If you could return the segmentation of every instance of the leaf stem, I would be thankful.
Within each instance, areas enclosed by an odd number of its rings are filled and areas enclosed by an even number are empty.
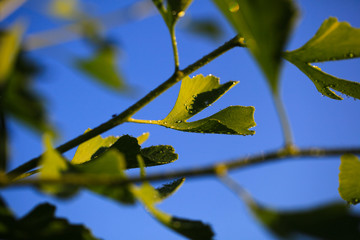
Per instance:
[[[155,181],[171,179],[182,177],[195,177],[219,175],[219,167],[229,170],[241,169],[263,163],[295,158],[319,158],[340,156],[344,154],[360,154],[360,147],[355,148],[333,148],[329,149],[319,148],[309,148],[299,149],[295,152],[285,151],[286,149],[275,150],[264,154],[259,154],[228,161],[223,161],[212,165],[195,168],[191,168],[183,170],[172,171],[150,174],[145,177],[138,176],[125,179],[122,177],[113,177],[115,178],[100,176],[83,176],[74,174],[70,175],[70,174],[60,179],[56,178],[44,178],[40,179],[32,178],[22,179],[18,181],[12,181],[12,176],[8,176],[0,175],[0,184],[4,187],[29,185],[50,184],[60,184],[82,186],[96,185],[119,186],[131,183],[135,183],[147,181]]]
[[[280,120],[280,121],[282,128],[283,133],[285,142],[285,148],[290,149],[294,148],[294,144],[292,131],[290,125],[283,102],[279,94],[273,94],[275,106]]]
[[[129,122],[135,123],[146,124],[158,124],[162,121],[156,120],[148,120],[136,119],[130,118],[126,121]]]
[[[168,28],[170,33],[172,46],[174,59],[175,68],[175,72],[177,72],[179,69],[179,56],[178,51],[176,38],[175,31],[175,24],[174,24]]]
[[[241,42],[241,38],[236,36],[218,48],[203,57],[187,67],[174,73],[171,77],[149,93],[137,102],[115,117],[109,120],[87,132],[63,144],[55,149],[61,153],[63,153],[98,135],[107,131],[125,122],[129,121],[129,118],[149,103],[185,77],[207,64],[229,50],[235,47],[244,45]],[[16,177],[20,175],[37,167],[41,156],[34,158],[14,169],[8,173],[12,177]]]

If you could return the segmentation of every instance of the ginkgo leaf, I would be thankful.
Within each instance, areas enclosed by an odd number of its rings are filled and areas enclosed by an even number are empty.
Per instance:
[[[358,204],[360,201],[360,161],[358,157],[350,154],[346,154],[341,157],[340,171],[339,176],[339,192],[341,197],[350,204]]]
[[[20,44],[22,34],[24,30],[22,25],[21,24],[17,24],[10,28],[9,30],[0,32],[0,60],[1,64],[0,65],[0,86],[2,86],[10,73],[11,73],[18,55]]]
[[[278,92],[278,82],[281,63],[281,55],[286,43],[296,15],[296,9],[292,1],[288,0],[277,0],[273,1],[263,0],[213,0],[240,36],[245,38],[246,44],[262,69],[267,79],[272,90],[276,93]]]
[[[45,134],[44,141],[45,151],[40,160],[40,164],[41,168],[39,174],[39,179],[49,179],[49,178],[54,180],[62,178],[63,174],[69,170],[69,165],[66,159],[63,158],[59,152],[54,149],[51,143],[50,136]],[[56,184],[42,184],[40,189],[50,194],[53,194],[60,197],[68,197],[74,194],[77,190],[77,188],[70,187],[68,186],[64,186],[60,184],[54,185]]]
[[[326,96],[336,100],[342,100],[343,98],[335,93],[331,89],[335,90],[358,99],[360,99],[360,85],[359,83],[337,78],[321,71],[318,67],[313,66],[309,63],[331,61],[345,59],[349,59],[360,56],[360,29],[351,27],[349,23],[345,22],[338,22],[336,18],[331,17],[323,22],[316,34],[305,45],[298,49],[293,51],[288,51],[283,54],[284,58],[296,66],[312,80],[319,92]]]
[[[173,162],[178,159],[178,155],[175,152],[174,147],[167,145],[159,145],[141,149],[140,144],[147,140],[150,134],[146,133],[136,138],[126,135],[119,137],[111,136],[104,138],[97,136],[89,140],[82,144],[80,144],[71,162],[73,164],[80,164],[94,159],[99,157],[106,152],[111,149],[115,149],[124,155],[127,169],[132,168],[139,168],[137,157],[140,154],[143,158],[146,166],[154,166],[166,164]],[[84,132],[90,131],[90,128]]]
[[[157,121],[151,121],[150,123],[161,125],[170,128],[182,131],[190,132],[211,133],[246,135],[254,134],[256,132],[248,129],[255,126],[256,124],[253,117],[254,113],[254,107],[232,106],[225,109],[209,117],[197,121],[189,122],[187,120],[212,104],[237,83],[232,81],[221,85],[220,86],[219,79],[211,75],[205,77],[201,75],[198,75],[192,78],[187,77],[183,79],[177,100],[173,108],[165,119]]]
[[[121,75],[118,71],[116,64],[117,58],[116,49],[111,46],[106,46],[104,47],[100,47],[92,58],[80,59],[76,62],[77,67],[84,72],[95,79],[109,87],[118,90],[125,90],[125,85],[123,79]]]
[[[310,63],[346,59],[350,59],[356,57],[360,57],[360,28],[354,28],[347,22],[339,22],[335,17],[331,17],[324,21],[314,36],[304,45],[298,49],[286,53],[290,62],[293,58],[306,63]]]
[[[185,178],[179,178],[169,183],[165,184],[162,186],[156,189],[157,190],[159,195],[159,199],[161,199],[161,201],[167,198],[176,192],[183,184],[185,180]]]
[[[166,0],[166,6],[164,5],[164,1],[162,0],[153,0],[154,5],[156,6],[170,31],[175,25],[178,19],[184,16],[185,12],[185,11],[192,2],[194,0]]]
[[[83,176],[91,177],[92,176],[108,178],[117,177],[115,178],[126,179],[125,169],[126,171],[126,164],[124,156],[115,149],[110,149],[112,150],[107,151],[100,157],[84,163],[75,165],[73,166],[76,171]],[[128,185],[120,186],[116,187],[112,186],[93,186],[89,185],[88,188],[92,191],[110,198],[125,204],[131,204],[135,203],[134,195],[132,194]]]
[[[141,201],[152,216],[161,223],[176,232],[190,239],[199,240],[207,240],[213,239],[214,234],[210,226],[199,221],[190,220],[174,217],[168,214],[161,211],[155,207],[155,204],[161,201],[161,197],[158,191],[149,184],[145,183],[139,187],[133,186],[132,190],[135,196]]]
[[[324,72],[318,67],[312,65],[308,63],[305,63],[294,61],[294,63],[301,71],[307,75],[314,84],[319,92],[325,96],[329,97],[336,100],[342,100],[343,98],[330,89],[332,89],[347,95],[355,98],[360,99],[360,83],[346,80],[335,77]]]
[[[92,234],[85,226],[76,224],[70,224],[67,219],[55,217],[55,206],[47,203],[41,204],[37,206],[30,212],[22,218],[18,219],[14,216],[1,198],[0,199],[0,217],[1,221],[0,236],[1,239],[30,239],[45,240],[49,239],[56,240],[70,239],[87,240],[94,240],[99,239],[92,235]]]
[[[303,236],[303,238],[310,237],[310,238],[335,240],[340,239],[360,239],[360,233],[359,227],[360,221],[360,216],[351,213],[349,208],[346,205],[337,203],[330,204],[311,209],[286,211],[279,211],[259,206],[255,208],[253,206],[252,210],[255,215],[271,232],[284,239],[293,239],[297,236]]]

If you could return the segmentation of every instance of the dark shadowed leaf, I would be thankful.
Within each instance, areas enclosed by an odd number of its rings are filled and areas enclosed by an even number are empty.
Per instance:
[[[358,157],[350,154],[346,154],[341,157],[340,171],[339,176],[339,192],[341,197],[350,204],[358,204],[360,201],[360,161]]]
[[[165,5],[163,0],[153,0],[154,5],[156,6],[163,18],[168,28],[171,29],[174,27],[179,18],[183,17],[185,13],[186,10],[192,2],[194,0],[166,0],[166,4]]]
[[[156,189],[158,191],[159,197],[162,200],[166,199],[174,193],[181,187],[185,180],[185,178],[180,178],[178,179],[173,181],[169,183],[165,184],[162,186]]]
[[[18,219],[17,220],[0,197],[0,239],[15,239],[30,240],[34,239],[41,240],[46,240],[50,239],[55,240],[73,239],[84,240],[94,240],[96,239],[88,229],[82,225],[74,224],[70,224],[65,218],[55,218],[55,206],[51,205],[47,203],[39,205],[22,218]]]
[[[78,68],[90,76],[109,87],[113,89],[120,90],[125,90],[125,85],[123,79],[121,75],[118,71],[117,64],[117,59],[116,48],[112,46],[107,45],[102,47],[98,49],[93,57],[89,59],[84,59],[78,60],[76,64]]]
[[[77,150],[74,157],[71,162],[74,164],[79,164],[97,158],[106,152],[111,149],[115,149],[122,153],[126,160],[126,167],[127,169],[139,167],[137,157],[140,154],[143,158],[146,166],[154,166],[161,165],[173,162],[178,159],[178,155],[175,152],[174,148],[168,145],[164,145],[152,146],[147,148],[141,149],[139,142],[142,143],[148,138],[148,134],[144,134],[136,138],[126,135],[120,137],[116,137],[112,136],[105,138],[98,136],[80,145]]]
[[[202,19],[188,19],[186,23],[187,24],[183,26],[183,29],[195,35],[199,35],[200,36],[205,37],[214,41],[217,41],[223,38],[224,34],[225,34],[224,31],[220,25],[219,22],[211,18],[204,18]]]
[[[232,25],[241,37],[244,37],[246,44],[264,72],[271,88],[274,92],[278,92],[278,83],[282,52],[285,46],[296,15],[296,9],[292,1],[288,0],[277,0],[273,1],[263,0],[213,0],[221,11]]]
[[[308,239],[304,236],[320,239],[336,240],[341,239],[360,239],[360,231],[359,227],[360,221],[360,216],[351,213],[349,208],[343,204],[333,203],[333,204],[322,206],[314,209],[294,211],[277,211],[263,207],[254,205],[251,207],[253,212],[260,221],[272,232],[282,238],[287,239]]]
[[[153,121],[150,123],[158,124],[172,129],[189,132],[212,133],[246,135],[251,135],[256,132],[248,129],[255,126],[256,124],[253,117],[254,113],[254,107],[232,106],[225,109],[209,117],[193,122],[188,122],[186,121],[213,103],[237,83],[238,82],[230,82],[220,85],[218,78],[210,75],[206,77],[199,75],[192,78],[187,77],[183,79],[178,97],[174,107],[165,119],[157,121]]]
[[[316,34],[303,46],[296,50],[284,53],[284,58],[295,65],[311,79],[319,92],[326,96],[336,100],[344,99],[330,89],[333,89],[349,96],[360,99],[360,85],[359,83],[337,78],[321,71],[318,67],[314,67],[309,63],[331,61],[360,57],[360,29],[351,27],[349,23],[345,22],[338,22],[336,18],[331,17],[323,22]]]
[[[48,131],[52,131],[47,121],[43,104],[45,101],[39,97],[31,87],[33,78],[36,73],[39,72],[39,68],[34,62],[27,59],[23,53],[19,53],[15,61],[13,68],[6,81],[3,91],[3,105],[6,112],[22,122],[41,132]]]
[[[169,228],[178,233],[190,239],[199,240],[207,240],[213,239],[214,234],[210,226],[199,221],[190,220],[174,217],[168,214],[161,211],[155,207],[155,204],[161,201],[161,197],[158,191],[149,184],[145,183],[140,187],[133,187],[133,192],[136,197],[141,201],[152,216],[160,222]]]

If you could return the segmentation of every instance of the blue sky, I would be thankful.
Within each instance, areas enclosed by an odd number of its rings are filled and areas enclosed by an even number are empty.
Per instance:
[[[119,43],[123,51],[119,60],[119,66],[127,82],[137,90],[132,96],[124,96],[100,85],[71,68],[72,56],[87,56],[89,51],[80,40],[34,51],[30,54],[46,68],[37,82],[36,88],[47,101],[47,107],[51,118],[61,135],[55,144],[60,144],[109,119],[114,114],[121,112],[169,77],[174,69],[169,35],[160,15],[156,14],[141,21],[136,21],[110,29],[106,34]],[[241,82],[213,105],[196,116],[196,118],[208,116],[230,105],[255,106],[256,132],[254,136],[234,136],[207,134],[186,133],[155,126],[127,123],[117,127],[103,135],[140,135],[144,132],[150,132],[150,138],[144,145],[168,144],[173,146],[179,155],[179,160],[172,164],[148,169],[148,173],[168,170],[189,168],[273,150],[281,146],[283,142],[281,129],[266,81],[254,60],[246,49],[233,49],[193,74],[214,75],[220,78],[222,83],[232,80]],[[347,97],[340,101],[322,97],[310,80],[290,63],[285,62],[281,77],[281,91],[296,143],[300,147],[312,147],[359,146],[360,128],[358,122],[360,117],[359,102]],[[231,176],[250,192],[255,199],[266,205],[279,209],[294,209],[310,207],[332,201],[341,200],[337,191],[339,158],[297,159],[265,164],[232,172]],[[73,199],[66,201],[60,201],[30,188],[2,189],[2,194],[17,215],[21,216],[38,204],[47,201],[57,205],[57,216],[65,217],[74,223],[83,223],[93,231],[94,235],[104,239],[184,239],[158,223],[139,205],[127,207],[85,191]],[[199,219],[212,225],[218,239],[273,239],[272,235],[263,229],[240,200],[213,176],[193,179],[188,179],[178,192],[158,207],[163,210],[176,216],[192,219]],[[341,21],[347,21],[354,27],[360,27],[360,0],[339,1],[331,0],[297,1],[300,11],[300,16],[288,45],[287,50],[297,49],[310,39],[324,20],[334,15]],[[222,40],[215,42],[193,35],[180,29],[177,32],[181,68],[186,67],[236,34],[209,0],[195,0],[180,23],[185,22],[187,18],[213,18],[223,25],[225,35]],[[10,126],[11,130],[11,167],[15,167],[42,152],[41,136],[13,121]],[[175,102],[180,85],[178,84],[133,116],[140,119],[162,119],[167,115]],[[17,15],[25,14],[30,21],[28,28],[29,33],[47,29],[56,26],[39,13],[45,1],[35,0],[28,2]],[[339,77],[359,82],[359,59],[319,64],[322,70]],[[89,1],[102,14],[136,1],[121,1],[117,3],[107,0],[99,4],[95,1]],[[71,151],[65,155],[70,158],[75,151]],[[15,19],[16,15],[8,21]]]

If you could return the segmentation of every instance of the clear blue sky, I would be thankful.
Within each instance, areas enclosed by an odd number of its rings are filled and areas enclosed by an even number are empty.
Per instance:
[[[61,134],[56,144],[60,144],[109,119],[114,114],[119,113],[169,77],[173,70],[172,52],[168,33],[159,13],[140,21],[135,21],[112,29],[106,33],[121,45],[123,51],[118,64],[127,82],[137,90],[132,96],[123,96],[96,83],[71,68],[71,56],[86,56],[90,53],[80,40],[34,51],[30,54],[47,68],[37,83],[36,88],[46,100],[50,117]],[[246,49],[234,49],[196,72],[203,75],[212,74],[220,78],[222,83],[233,79],[241,82],[211,107],[200,113],[196,118],[208,116],[230,105],[255,106],[256,134],[252,136],[211,135],[179,132],[158,126],[124,124],[108,132],[103,136],[128,134],[136,136],[150,131],[150,138],[144,145],[171,144],[179,155],[179,160],[170,165],[148,169],[148,173],[198,166],[268,151],[280,147],[283,142],[281,130],[268,87],[262,74]],[[292,65],[286,62],[281,77],[281,90],[293,131],[296,143],[300,147],[358,146],[360,142],[360,120],[359,102],[346,97],[341,102],[321,96],[308,78]],[[250,192],[255,199],[266,205],[279,209],[305,208],[332,201],[341,200],[337,192],[339,159],[298,159],[266,164],[232,172],[231,176]],[[57,216],[66,217],[73,223],[83,223],[92,230],[95,236],[105,239],[138,239],[175,240],[184,238],[167,229],[151,218],[141,206],[122,206],[112,201],[85,191],[75,198],[68,201],[60,201],[29,188],[3,189],[2,194],[18,216],[22,216],[39,203],[47,201],[57,205]],[[249,212],[243,202],[213,177],[187,179],[178,192],[158,207],[163,210],[176,216],[193,219],[199,219],[211,224],[216,234],[216,239],[273,239],[272,235],[262,228]],[[342,21],[349,21],[353,27],[360,27],[360,0],[337,1],[333,0],[298,1],[300,16],[287,48],[291,50],[301,46],[310,39],[324,20],[332,15]],[[235,35],[234,31],[228,26],[211,1],[195,0],[182,21],[189,17],[197,18],[204,17],[216,19],[224,26],[225,36],[218,42],[213,42],[181,30],[177,30],[181,68],[185,67]],[[11,167],[15,167],[42,152],[41,136],[13,121],[11,127]],[[135,115],[139,119],[163,119],[171,109],[176,99],[180,85],[178,84]],[[46,17],[38,13],[47,1],[33,0],[27,3],[19,13],[30,17],[29,32],[36,32],[55,26],[52,22],[45,21]],[[318,64],[325,71],[338,77],[360,82],[359,60]],[[90,1],[100,13],[106,13],[136,1],[106,1]],[[71,158],[74,151],[65,154]]]

